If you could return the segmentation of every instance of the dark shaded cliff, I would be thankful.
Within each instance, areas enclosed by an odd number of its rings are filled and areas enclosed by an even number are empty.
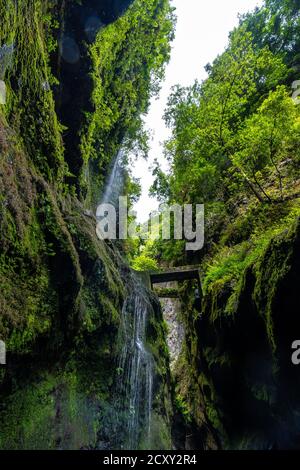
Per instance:
[[[210,438],[207,438],[207,429],[212,429],[218,446],[227,449],[294,449],[299,447],[299,370],[292,362],[292,345],[300,328],[298,309],[298,292],[300,277],[300,243],[299,220],[273,237],[261,254],[242,273],[237,283],[229,277],[211,282],[204,293],[202,318],[194,309],[190,286],[182,287],[183,317],[187,339],[176,379],[177,389],[187,403],[191,418],[196,424],[195,436],[209,446]]]
[[[0,1],[1,30],[0,35],[1,59],[5,59],[2,79],[6,88],[6,103],[0,106],[0,336],[7,346],[7,363],[0,371],[1,449],[56,449],[105,448],[114,445],[111,425],[108,420],[111,407],[111,394],[116,374],[116,358],[121,349],[117,341],[123,303],[127,295],[129,270],[121,255],[113,245],[99,241],[96,235],[96,220],[86,208],[91,208],[90,203],[85,203],[85,195],[91,191],[92,177],[86,179],[87,169],[93,163],[95,176],[101,175],[98,185],[95,180],[95,202],[98,202],[111,161],[122,142],[126,128],[134,127],[140,113],[145,111],[150,95],[152,73],[162,70],[168,55],[167,39],[161,44],[164,54],[154,39],[160,40],[172,27],[168,2],[160,1],[148,2],[143,9],[139,1],[123,16],[131,1],[84,1],[9,1]],[[156,372],[155,393],[168,399],[167,354],[159,356]],[[157,347],[163,348],[164,340],[161,313],[153,298],[153,314],[151,335],[161,339]],[[162,420],[167,424],[167,412],[159,399],[153,406],[161,411]],[[137,45],[150,32],[148,47],[138,50]],[[135,95],[130,95],[130,81],[139,81]],[[117,86],[118,74],[123,74],[125,90]],[[167,435],[163,444],[160,439],[156,446],[169,445]],[[131,101],[123,108],[120,98]],[[123,57],[122,42],[128,45]],[[97,125],[97,137],[90,138]],[[161,25],[151,25],[156,17]],[[92,20],[87,24],[81,24],[81,19]],[[102,149],[111,142],[111,150]],[[111,125],[107,115],[113,117]],[[103,133],[98,129],[104,124]],[[152,47],[153,56],[148,55]]]

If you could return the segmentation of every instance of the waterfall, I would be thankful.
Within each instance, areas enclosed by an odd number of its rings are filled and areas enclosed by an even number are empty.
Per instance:
[[[120,150],[115,158],[114,163],[101,200],[101,203],[110,203],[117,207],[118,205],[118,199],[121,193],[123,187],[124,181],[124,174],[125,170],[124,165],[124,151]]]
[[[0,48],[0,80],[3,80],[7,69],[11,67],[13,62],[14,44],[9,45],[5,44]]]
[[[113,411],[110,419],[112,423],[112,447],[134,450],[143,446],[149,449],[151,436],[151,418],[152,412],[153,390],[154,359],[147,347],[146,332],[149,318],[154,312],[146,289],[135,273],[129,272],[126,282],[128,293],[122,308],[118,342],[118,356],[116,366],[116,380],[112,400]],[[110,203],[117,207],[119,197],[123,188],[125,168],[124,161],[124,151],[120,150],[116,157],[100,203]]]
[[[153,394],[153,378],[154,360],[146,345],[146,331],[149,315],[152,311],[152,307],[147,297],[147,292],[133,273],[128,296],[125,301],[123,306],[121,318],[121,325],[119,335],[119,341],[121,346],[121,350],[118,362],[118,378],[116,386],[117,405],[116,410],[117,419],[121,432],[124,436],[124,441],[123,446],[125,449],[134,450],[139,448],[141,442],[145,445],[149,445],[151,436],[151,421]]]
[[[6,97],[7,91],[5,82],[3,81],[5,76],[6,70],[12,66],[13,60],[14,45],[13,44],[9,45],[4,44],[0,49],[0,105],[5,105],[6,103]]]

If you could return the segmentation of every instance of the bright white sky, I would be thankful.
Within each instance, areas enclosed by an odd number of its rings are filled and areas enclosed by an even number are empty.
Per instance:
[[[202,80],[206,78],[205,65],[212,62],[218,54],[222,53],[228,42],[228,34],[238,23],[238,13],[244,13],[262,4],[264,0],[173,0],[172,4],[176,8],[177,22],[176,37],[173,43],[171,60],[166,71],[166,79],[163,85],[159,98],[152,100],[149,113],[146,118],[146,127],[153,131],[153,139],[151,143],[151,149],[148,161],[141,159],[137,161],[133,170],[133,176],[140,178],[143,192],[141,198],[134,208],[137,213],[138,222],[145,222],[148,218],[150,212],[158,209],[159,204],[157,200],[149,197],[149,189],[153,182],[151,167],[155,158],[159,161],[163,169],[167,170],[167,164],[163,157],[161,144],[169,137],[169,131],[164,124],[163,115],[172,86],[178,84],[185,86],[191,85],[195,79]]]

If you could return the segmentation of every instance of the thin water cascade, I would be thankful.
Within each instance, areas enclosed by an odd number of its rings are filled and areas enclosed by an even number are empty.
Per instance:
[[[147,324],[152,307],[147,296],[147,292],[138,279],[132,273],[131,288],[123,306],[121,320],[121,326],[119,334],[119,340],[121,347],[121,351],[118,363],[118,379],[116,387],[117,401],[116,414],[125,437],[123,446],[125,449],[134,450],[140,447],[149,445],[151,440],[151,421],[153,394],[153,382],[154,360],[146,344],[146,334]]]
[[[6,103],[6,99],[7,91],[6,84],[4,80],[7,69],[11,68],[13,61],[14,46],[13,44],[9,45],[5,44],[0,48],[0,105],[5,105]]]
[[[14,44],[9,44],[11,45],[4,44],[0,49],[0,80],[3,80],[7,69],[8,69],[12,66],[13,60],[14,48]]]
[[[140,448],[150,448],[151,436],[151,422],[153,394],[154,359],[147,346],[147,325],[150,317],[154,312],[146,289],[136,274],[130,271],[126,277],[127,295],[122,308],[118,342],[119,348],[119,353],[116,365],[117,374],[112,403],[113,407],[112,425],[113,433],[115,437],[113,445],[119,448],[134,450]],[[118,200],[123,188],[125,171],[124,156],[124,151],[120,150],[116,157],[100,203],[111,203],[117,208]]]
[[[108,203],[113,204],[116,208],[118,205],[118,199],[120,195],[123,188],[125,168],[124,167],[124,151],[121,149],[118,153],[114,161],[113,167],[107,182],[101,201],[101,203]]]

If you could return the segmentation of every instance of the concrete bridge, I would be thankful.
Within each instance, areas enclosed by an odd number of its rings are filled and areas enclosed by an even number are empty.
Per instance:
[[[175,268],[173,269],[158,273],[150,273],[150,282],[152,290],[155,284],[159,284],[176,281],[196,280],[200,289],[201,289],[201,284],[199,268],[193,266],[191,267],[189,266]]]
[[[160,272],[140,272],[136,271],[136,274],[148,288],[154,291],[160,298],[167,297],[178,297],[178,288],[168,287],[165,288],[161,285],[165,283],[176,282],[180,282],[188,280],[196,280],[200,298],[202,295],[202,288],[199,268],[196,266],[182,266]],[[158,288],[154,289],[155,285]]]

